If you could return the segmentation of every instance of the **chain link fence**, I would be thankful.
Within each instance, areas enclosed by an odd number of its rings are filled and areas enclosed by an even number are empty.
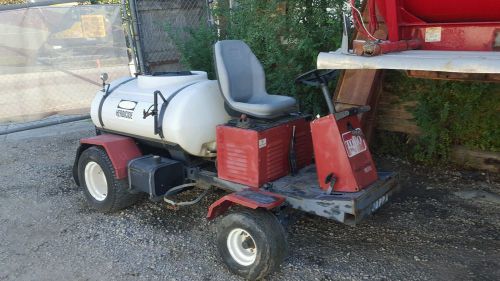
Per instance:
[[[208,19],[208,0],[129,0],[132,10],[136,10],[135,14],[137,19],[136,23],[138,27],[138,41],[136,43],[142,51],[144,70],[147,73],[181,70],[182,66],[179,63],[179,54],[175,46],[172,35],[168,30],[173,30],[180,33],[189,28],[195,28]]]
[[[129,62],[121,18],[120,5],[77,5],[75,6],[50,6],[23,8],[0,11],[0,123],[30,121],[56,114],[70,114],[87,113],[92,99],[101,86],[99,79],[100,73],[106,72],[113,78],[130,75]]]
[[[169,30],[174,30],[178,33],[207,21],[209,15],[207,0],[134,0],[120,1],[116,0],[114,5],[90,5],[88,0],[87,5],[39,6],[47,2],[69,2],[65,1],[13,1],[0,3],[15,3],[15,6],[0,5],[0,132],[7,128],[23,126],[30,127],[34,124],[39,124],[41,119],[54,122],[54,115],[66,116],[77,114],[87,114],[94,95],[101,88],[100,73],[107,72],[112,80],[122,76],[127,76],[135,71],[127,53],[127,45],[138,70],[147,73],[182,70],[179,60],[179,55]]]

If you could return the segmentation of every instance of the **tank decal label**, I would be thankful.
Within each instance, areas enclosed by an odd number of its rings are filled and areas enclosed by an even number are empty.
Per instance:
[[[351,158],[367,150],[367,145],[362,136],[361,137],[362,133],[360,128],[356,128],[354,135],[352,131],[349,131],[342,134],[342,139],[349,158]]]
[[[118,108],[128,110],[134,110],[137,104],[137,102],[133,101],[125,100],[121,100],[119,104],[118,103]]]
[[[122,119],[126,119],[131,120],[133,117],[133,113],[136,107],[137,103],[138,102],[127,100],[122,100],[118,103],[116,113],[116,117]]]
[[[259,143],[257,144],[259,144],[259,148],[263,148],[266,147],[267,143],[267,139],[265,138],[261,139],[259,139]]]
[[[100,101],[98,111],[98,117],[100,125],[104,128],[104,124],[102,118],[102,108],[105,101],[110,94],[120,86],[129,82],[136,79],[135,77],[128,79],[121,82],[116,85],[112,88],[110,89],[111,84],[108,84],[108,86],[103,96]]]
[[[123,110],[119,109],[117,110],[116,111],[116,117],[122,119],[127,119],[131,120],[132,119],[133,111]]]

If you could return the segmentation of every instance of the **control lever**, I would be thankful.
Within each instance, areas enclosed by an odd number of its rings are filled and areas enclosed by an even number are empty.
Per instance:
[[[346,110],[334,113],[336,120],[339,120],[345,118],[349,116],[355,115],[367,112],[371,110],[371,108],[369,105],[365,105],[367,106],[353,107],[351,108]]]
[[[151,109],[155,106],[153,105],[151,105],[147,110],[143,110],[143,119],[145,119],[150,116],[154,116],[158,113],[153,109]]]
[[[337,178],[335,174],[333,173],[331,173],[326,177],[325,182],[327,184],[329,184],[329,186],[325,193],[329,196],[334,189],[334,187],[337,181]]]
[[[163,136],[159,127],[158,112],[158,95],[163,101],[163,103],[166,103],[167,101],[159,90],[157,90],[153,93],[154,97],[154,101],[152,105],[147,109],[149,110],[143,110],[143,119],[145,119],[150,116],[154,116],[154,134],[156,135],[160,134],[160,137],[163,138]]]
[[[322,80],[321,79],[320,85],[324,98],[327,104],[328,109],[330,114],[335,114],[336,112],[332,99],[332,98],[329,91],[327,82]]]
[[[361,129],[359,128],[354,128],[350,122],[347,123],[347,128],[351,133],[353,136],[357,136],[364,137],[364,135]]]
[[[291,175],[294,176],[297,174],[297,163],[295,147],[295,138],[296,126],[293,126],[292,133],[290,148],[289,154],[289,158],[291,171]]]

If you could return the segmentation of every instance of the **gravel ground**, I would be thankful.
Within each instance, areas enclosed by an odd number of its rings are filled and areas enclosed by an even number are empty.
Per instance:
[[[80,123],[76,128],[59,125],[40,133],[36,131],[0,139],[0,280],[239,280],[228,272],[218,257],[214,243],[214,222],[205,221],[207,206],[221,194],[213,194],[194,207],[173,211],[161,204],[145,201],[116,214],[101,214],[91,210],[86,206],[83,195],[71,179],[71,167],[79,138],[93,135],[90,123]],[[269,280],[500,280],[500,176],[476,172],[415,167],[400,159],[378,159],[379,168],[400,171],[402,191],[396,198],[359,226],[350,227],[309,215],[302,216],[289,230],[290,254],[280,271],[270,276]]]

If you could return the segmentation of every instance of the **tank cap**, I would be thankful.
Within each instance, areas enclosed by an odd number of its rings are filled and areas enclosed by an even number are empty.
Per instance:
[[[157,155],[153,155],[153,160],[158,163],[162,162],[161,161],[161,157]]]

